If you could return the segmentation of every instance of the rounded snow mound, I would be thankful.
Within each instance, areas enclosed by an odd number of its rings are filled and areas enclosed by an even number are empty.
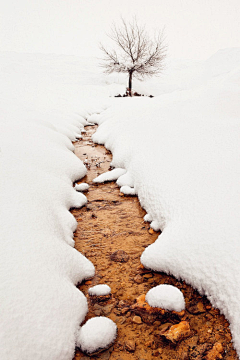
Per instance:
[[[116,338],[117,334],[117,326],[111,319],[104,317],[96,317],[88,320],[80,329],[77,338],[77,346],[81,348],[82,351],[88,353],[92,353],[98,350],[107,348],[113,343]]]
[[[76,184],[75,186],[75,190],[80,191],[87,191],[89,189],[89,185],[86,183],[79,183],[81,184]]]
[[[185,302],[183,294],[177,287],[170,285],[164,284],[162,284],[150,289],[146,295],[146,300],[150,306],[154,307],[158,307],[166,310],[179,312],[185,309]]]
[[[88,289],[88,291],[89,295],[94,296],[94,295],[96,296],[100,296],[109,295],[111,293],[111,289],[108,285],[104,284],[101,284],[94,286]]]

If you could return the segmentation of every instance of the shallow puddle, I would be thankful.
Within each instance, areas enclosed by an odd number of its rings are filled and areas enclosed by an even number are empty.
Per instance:
[[[75,153],[87,165],[88,173],[80,182],[86,182],[91,186],[86,194],[88,201],[87,205],[80,209],[73,209],[72,212],[76,218],[79,225],[74,237],[76,249],[85,255],[94,264],[96,271],[95,277],[80,284],[79,288],[88,298],[89,310],[86,320],[95,316],[105,316],[115,321],[118,327],[118,336],[112,347],[91,357],[99,359],[110,360],[116,359],[123,360],[131,359],[140,360],[148,360],[156,358],[165,359],[218,359],[221,353],[223,359],[238,359],[231,343],[231,336],[227,321],[217,310],[212,308],[207,299],[201,296],[189,286],[171,276],[161,273],[157,273],[143,268],[140,262],[140,257],[145,247],[154,242],[159,234],[151,230],[148,223],[143,222],[145,211],[141,208],[137,197],[123,196],[115,182],[110,182],[102,184],[95,184],[91,181],[100,174],[109,170],[111,159],[111,153],[102,146],[93,143],[91,137],[97,126],[87,126],[83,139],[75,143]],[[160,284],[169,284],[177,286],[183,292],[186,303],[186,313],[180,315],[169,313],[159,314],[151,313],[135,305],[137,297],[146,293],[149,289]],[[190,332],[188,337],[174,343],[162,335],[168,328],[184,320],[190,324]],[[110,286],[112,291],[112,297],[104,299],[89,298],[88,294],[88,288],[98,284],[106,284]],[[74,360],[91,358],[77,349]],[[124,250],[124,256],[115,257],[110,255],[119,250]]]

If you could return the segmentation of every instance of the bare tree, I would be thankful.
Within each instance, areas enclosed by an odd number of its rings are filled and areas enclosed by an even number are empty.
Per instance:
[[[110,51],[100,43],[100,48],[104,54],[103,63],[100,65],[105,69],[104,72],[108,74],[113,72],[124,73],[128,73],[128,92],[131,97],[132,95],[132,79],[134,77],[142,81],[144,77],[150,77],[159,74],[163,68],[163,62],[166,56],[166,45],[164,44],[163,31],[158,32],[153,41],[149,37],[144,26],[139,26],[136,19],[129,23],[128,23],[122,18],[121,25],[118,27],[114,24],[108,37],[115,43],[113,47]]]

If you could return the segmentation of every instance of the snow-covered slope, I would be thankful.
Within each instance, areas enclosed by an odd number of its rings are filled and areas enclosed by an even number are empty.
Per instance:
[[[152,227],[163,231],[158,240],[143,252],[141,260],[146,267],[172,274],[178,278],[184,279],[208,297],[214,306],[218,307],[230,322],[235,346],[240,355],[240,268],[239,264],[240,252],[240,191],[240,100],[240,49],[226,49],[219,52],[201,66],[192,78],[191,82],[180,90],[170,91],[153,99],[117,99],[98,121],[100,126],[93,138],[97,142],[102,143],[113,152],[113,166],[128,170],[124,176],[134,180],[127,184],[135,189],[142,205],[148,213],[148,219],[152,220]]]
[[[81,136],[81,130],[86,122],[85,118],[96,110],[101,111],[102,95],[104,88],[91,85],[91,78],[85,86],[79,83],[81,76],[79,68],[74,68],[74,59],[65,57],[4,53],[0,55],[0,197],[0,249],[1,253],[0,270],[0,296],[1,300],[0,313],[1,324],[0,339],[0,360],[40,359],[45,360],[73,359],[76,340],[76,333],[87,312],[87,302],[85,297],[74,285],[95,273],[93,264],[74,248],[73,233],[76,227],[76,220],[68,210],[72,207],[78,207],[86,204],[86,197],[72,188],[72,183],[86,174],[86,169],[82,162],[74,155],[71,140]],[[94,105],[92,95],[99,99],[99,104]],[[86,75],[84,68],[81,75]]]

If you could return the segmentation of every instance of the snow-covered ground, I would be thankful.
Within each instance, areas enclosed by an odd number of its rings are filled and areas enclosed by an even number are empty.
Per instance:
[[[175,79],[170,75],[168,85],[166,73],[162,82],[166,92],[154,98],[119,99],[101,116],[96,118],[100,126],[93,137],[94,141],[104,144],[113,154],[112,166],[128,170],[118,181],[121,185],[128,185],[134,188],[140,200],[141,205],[146,209],[151,226],[156,230],[161,229],[162,233],[154,244],[150,245],[143,253],[141,259],[144,266],[159,271],[163,271],[185,280],[208,297],[212,304],[220,309],[230,322],[235,347],[240,354],[240,225],[240,106],[240,48],[221,50],[204,63],[192,66],[183,66],[183,74],[179,68],[175,68]],[[130,180],[121,182],[122,177]],[[173,86],[179,81],[179,87]]]
[[[146,94],[159,95],[152,99],[145,97],[130,99],[108,97],[125,91],[126,79],[118,75],[104,76],[97,67],[97,61],[69,56],[32,54],[0,53],[0,185],[1,209],[0,218],[1,258],[0,267],[1,307],[0,358],[4,360],[31,359],[72,360],[76,343],[91,347],[88,341],[79,341],[88,333],[78,329],[87,312],[86,297],[74,286],[94,273],[94,267],[86,258],[74,249],[73,232],[77,224],[68,209],[86,204],[86,197],[71,185],[86,174],[86,168],[74,155],[71,141],[80,136],[87,119],[101,124],[93,140],[102,143],[113,152],[113,166],[118,169],[96,181],[115,179],[125,193],[137,194],[147,213],[146,220],[151,221],[152,228],[164,230],[158,240],[144,251],[141,260],[146,267],[172,274],[183,279],[208,296],[213,305],[218,307],[230,321],[235,345],[240,355],[240,266],[239,223],[240,213],[239,184],[240,60],[240,49],[226,49],[219,52],[204,63],[171,62],[162,76],[142,83],[134,82],[134,90]],[[111,341],[115,338],[115,326],[108,324]]]
[[[84,68],[85,61],[70,57],[8,53],[0,53],[0,196],[1,200],[0,221],[1,256],[0,267],[0,296],[1,300],[0,313],[1,322],[0,341],[0,358],[4,360],[35,359],[48,360],[73,359],[77,330],[87,314],[87,302],[85,296],[74,286],[79,282],[94,274],[94,265],[74,248],[73,233],[76,227],[76,220],[68,210],[72,207],[80,207],[86,203],[86,197],[74,189],[72,183],[86,174],[86,168],[74,154],[71,140],[81,136],[81,130],[86,123],[85,118],[93,112],[102,110],[104,88],[94,85],[94,79]],[[86,79],[80,76],[88,76],[90,80],[84,86]],[[94,98],[99,100],[99,104],[94,103]]]

